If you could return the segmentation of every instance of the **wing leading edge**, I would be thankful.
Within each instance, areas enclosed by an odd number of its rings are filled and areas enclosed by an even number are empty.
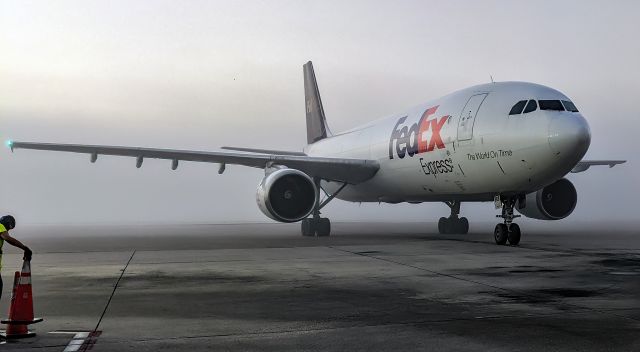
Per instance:
[[[137,158],[136,166],[141,167],[144,158],[172,160],[172,169],[177,168],[179,161],[185,161],[215,163],[221,164],[221,170],[225,169],[223,164],[234,164],[259,168],[265,168],[278,165],[300,170],[313,177],[318,177],[326,180],[344,182],[351,184],[356,184],[366,181],[375,175],[379,168],[378,162],[374,160],[337,158],[329,158],[294,155],[255,154],[218,151],[211,152],[207,151],[198,151],[146,148],[114,146],[67,144],[20,142],[13,141],[6,144],[13,150],[18,149],[24,149],[67,152],[89,154],[93,163],[97,160],[98,155],[107,155],[133,157]]]

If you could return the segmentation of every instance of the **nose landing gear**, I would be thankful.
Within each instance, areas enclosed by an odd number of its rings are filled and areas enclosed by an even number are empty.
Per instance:
[[[438,225],[438,229],[440,234],[467,234],[469,229],[469,223],[467,218],[463,217],[459,219],[460,207],[460,201],[451,201],[449,202],[444,202],[451,208],[451,214],[449,218],[441,217],[439,220]]]
[[[494,239],[497,245],[504,245],[508,242],[512,245],[518,245],[521,238],[521,234],[520,227],[512,221],[516,218],[521,216],[519,215],[514,215],[514,209],[517,198],[509,198],[502,200],[502,214],[495,217],[504,218],[504,223],[497,224],[494,231]]]

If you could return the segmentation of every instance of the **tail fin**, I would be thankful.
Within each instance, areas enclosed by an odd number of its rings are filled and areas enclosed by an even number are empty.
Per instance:
[[[325,116],[318,88],[312,62],[310,61],[303,66],[306,110],[307,142],[310,144],[325,138],[331,134],[327,125]]]

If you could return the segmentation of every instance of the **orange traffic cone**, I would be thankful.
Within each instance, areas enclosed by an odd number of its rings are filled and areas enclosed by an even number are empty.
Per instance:
[[[25,260],[21,272],[15,272],[14,283],[9,314],[9,319],[0,322],[7,325],[6,333],[1,336],[8,339],[31,337],[36,335],[28,330],[28,325],[43,321],[43,318],[34,318],[32,292],[30,262]]]

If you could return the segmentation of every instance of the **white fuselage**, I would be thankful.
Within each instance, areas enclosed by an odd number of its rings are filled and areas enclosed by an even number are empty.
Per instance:
[[[579,162],[589,148],[590,134],[587,122],[579,112],[536,109],[528,113],[508,115],[513,105],[522,100],[571,100],[556,90],[536,84],[520,82],[503,82],[474,86],[425,103],[407,111],[319,141],[306,147],[305,152],[311,156],[369,159],[379,161],[380,169],[373,178],[361,184],[348,186],[338,195],[340,199],[357,202],[378,202],[469,201],[490,201],[497,195],[513,195],[533,192],[563,177]],[[334,191],[341,185],[336,183],[322,183],[328,191]]]

